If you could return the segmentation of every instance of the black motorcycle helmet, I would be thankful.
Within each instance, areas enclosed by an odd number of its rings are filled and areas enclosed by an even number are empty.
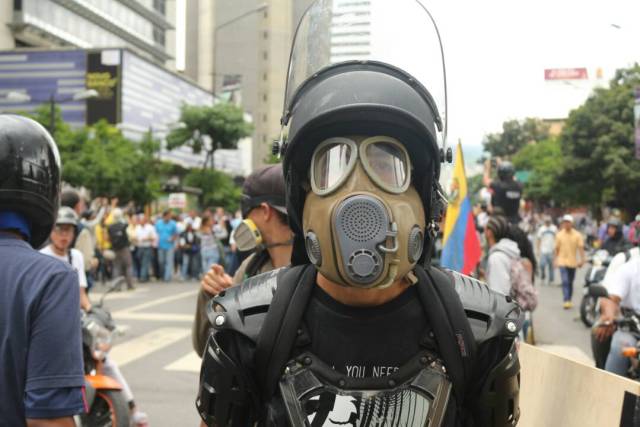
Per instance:
[[[9,210],[19,212],[27,218],[31,226],[31,235],[30,244],[35,248],[41,246],[49,236],[57,214],[59,201],[61,166],[60,156],[56,144],[48,132],[38,123],[31,119],[19,115],[0,114],[0,210]]]
[[[433,206],[438,199],[437,188],[441,162],[436,136],[436,129],[441,130],[442,122],[435,103],[427,89],[414,78],[403,70],[385,63],[373,61],[346,61],[326,68],[316,74],[299,87],[282,119],[283,124],[290,124],[287,141],[281,149],[285,179],[290,225],[295,234],[294,247],[292,258],[292,265],[308,263],[302,228],[302,213],[309,182],[308,176],[313,150],[328,137],[344,135],[387,135],[395,138],[405,145],[413,164],[412,183],[421,197],[428,223],[434,214]],[[424,247],[429,249],[431,242],[426,241]],[[419,263],[424,263],[425,251]],[[425,239],[429,240],[429,233],[425,233]]]
[[[502,181],[508,181],[512,179],[514,175],[515,171],[514,167],[512,163],[508,161],[502,161],[498,166],[497,170],[498,178]]]

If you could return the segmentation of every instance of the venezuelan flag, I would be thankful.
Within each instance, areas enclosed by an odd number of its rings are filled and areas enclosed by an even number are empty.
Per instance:
[[[441,266],[463,273],[467,275],[471,273],[481,258],[481,246],[478,238],[472,213],[472,206],[468,196],[462,148],[460,141],[457,148],[454,167],[453,184],[454,197],[449,202],[446,213],[443,240],[443,250],[441,260]]]

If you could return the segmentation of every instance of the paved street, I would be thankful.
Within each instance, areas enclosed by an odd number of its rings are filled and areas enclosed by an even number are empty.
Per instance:
[[[135,291],[109,294],[104,305],[112,311],[118,326],[124,330],[124,334],[116,339],[116,344],[110,354],[119,364],[133,391],[138,407],[149,415],[151,426],[165,427],[188,426],[197,426],[199,422],[194,403],[197,389],[200,360],[192,350],[190,330],[198,287],[196,281],[186,283],[155,283],[139,285]],[[95,301],[102,290],[98,285],[91,297]]]
[[[551,351],[566,357],[586,363],[593,363],[591,354],[589,329],[581,321],[579,315],[579,308],[582,295],[586,266],[577,271],[574,285],[573,302],[574,308],[565,311],[562,306],[562,286],[544,286],[536,281],[536,286],[539,292],[539,303],[534,315],[534,327],[536,335],[537,344]],[[560,284],[560,276],[556,270],[555,283]]]
[[[139,285],[135,291],[115,293],[108,296],[105,305],[111,309],[119,327],[124,329],[124,334],[118,338],[111,355],[120,365],[133,390],[140,408],[149,414],[151,427],[198,426],[198,418],[194,405],[200,362],[191,347],[190,329],[198,286],[195,282],[182,283],[154,283]],[[552,351],[587,363],[591,361],[588,330],[580,321],[578,312],[584,273],[578,271],[574,295],[574,309],[562,310],[561,288],[557,286],[538,286],[540,294],[540,303],[535,313],[534,322],[538,344]],[[95,301],[102,289],[99,285],[92,296]]]

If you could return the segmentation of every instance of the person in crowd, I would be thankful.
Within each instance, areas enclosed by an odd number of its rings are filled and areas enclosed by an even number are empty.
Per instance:
[[[491,201],[492,209],[500,207],[511,224],[517,225],[520,221],[519,209],[523,190],[523,186],[520,182],[516,181],[514,176],[515,172],[514,165],[510,162],[497,160],[497,169],[498,180],[491,179],[491,160],[487,159],[485,162],[483,179],[484,185],[490,189],[492,196]]]
[[[86,311],[90,311],[91,305],[87,292],[87,280],[84,271],[84,261],[82,253],[76,249],[72,248],[72,244],[77,230],[78,218],[73,209],[63,206],[58,211],[54,226],[49,237],[50,243],[39,251],[42,253],[57,259],[69,264],[77,272],[80,296],[80,308]]]
[[[70,247],[77,229],[78,220],[77,216],[73,210],[67,207],[61,207],[58,212],[57,218],[53,229],[50,235],[51,244],[40,250],[41,253],[52,257],[71,265],[77,274],[77,284],[80,290],[80,308],[86,312],[91,311],[91,304],[86,292],[87,281],[82,268],[83,264],[82,253]],[[129,386],[116,363],[107,356],[104,361],[104,370],[105,374],[113,378],[121,384],[123,388],[123,393],[128,403],[132,414],[132,418],[136,427],[147,427],[147,415],[137,410],[131,390]],[[117,225],[118,217],[117,211],[114,220]]]
[[[181,276],[184,281],[186,281],[192,278],[199,278],[200,262],[200,242],[197,234],[194,230],[191,222],[190,221],[186,223],[186,228],[180,235],[179,240],[179,244],[182,254]]]
[[[215,221],[213,230],[215,234],[217,239],[222,243],[224,250],[224,259],[225,265],[229,266],[231,259],[230,237],[231,229],[230,220],[223,207],[217,207],[215,211],[214,217]]]
[[[488,211],[488,207],[486,203],[482,202],[480,205],[480,210],[477,216],[476,217],[476,222],[478,230],[482,231],[485,229],[486,225],[488,222],[490,217]]]
[[[137,252],[139,257],[140,267],[140,281],[144,283],[149,281],[151,264],[152,264],[153,251],[153,247],[157,240],[156,228],[150,223],[148,215],[142,213],[140,223],[136,226],[135,233],[136,231]]]
[[[640,212],[635,216],[635,220],[629,224],[629,229],[628,238],[629,242],[633,245],[640,245]]]
[[[516,242],[512,240],[508,237],[509,229],[509,224],[505,218],[501,216],[492,216],[487,223],[485,230],[485,235],[489,251],[487,259],[486,276],[486,281],[490,288],[505,295],[511,295],[511,261],[520,259],[520,251]]]
[[[607,226],[606,237],[601,247],[601,249],[608,251],[611,256],[624,251],[631,247],[630,243],[625,238],[623,232],[623,222],[617,217],[613,216],[608,219]]]
[[[84,270],[87,280],[87,290],[91,289],[93,285],[93,276],[92,271],[98,263],[95,257],[95,242],[90,229],[86,227],[81,220],[78,224],[78,231],[71,247],[81,252],[84,260]],[[83,198],[81,198],[78,192],[72,189],[66,189],[61,194],[60,200],[61,206],[65,206],[74,210],[78,217],[81,217],[87,210],[86,204]]]
[[[201,288],[198,296],[192,331],[192,341],[194,349],[198,355],[202,354],[208,336],[209,324],[206,312],[207,305],[211,298],[226,289],[258,274],[289,265],[292,251],[292,233],[287,220],[287,211],[285,207],[285,192],[282,166],[278,164],[257,170],[248,176],[243,185],[241,203],[244,220],[236,230],[244,230],[242,242],[237,241],[239,249],[254,252],[240,266],[233,277],[226,273],[224,267],[219,264],[212,264],[201,281]]]
[[[136,230],[139,224],[139,220],[138,215],[135,214],[135,209],[131,208],[126,216],[127,220],[128,226],[126,230],[130,245],[129,246],[132,262],[132,267],[133,275],[138,281],[140,278],[140,258],[138,252],[138,246]]]
[[[156,221],[155,227],[158,237],[158,262],[162,273],[162,277],[165,282],[171,281],[174,268],[174,249],[176,240],[178,235],[176,222],[172,218],[171,210],[166,210],[163,214],[161,219]]]
[[[554,270],[553,262],[555,246],[555,240],[557,231],[557,227],[553,223],[551,217],[547,215],[544,218],[544,223],[537,229],[536,237],[537,249],[540,257],[539,268],[541,280],[551,285],[554,281]]]
[[[111,212],[112,223],[108,228],[109,239],[115,255],[113,262],[113,277],[124,276],[126,281],[127,289],[132,290],[135,288],[133,284],[132,273],[132,259],[130,247],[129,235],[127,231],[129,225],[127,221],[124,217],[123,211],[119,208],[115,208]]]
[[[200,248],[201,264],[203,272],[204,273],[208,272],[212,265],[220,263],[222,252],[221,243],[217,240],[213,232],[213,219],[209,216],[204,216],[202,219],[200,228],[197,233],[200,241]]]
[[[567,214],[562,217],[560,231],[556,234],[554,254],[554,268],[559,268],[561,276],[563,293],[563,309],[569,309],[572,307],[573,285],[576,269],[582,266],[585,261],[584,242],[581,234],[573,228],[573,217]]]
[[[0,353],[2,360],[0,367],[0,425],[10,427],[75,427],[73,416],[85,411],[83,391],[84,381],[78,283],[78,275],[69,264],[60,262],[37,251],[50,235],[58,211],[61,173],[60,155],[54,141],[45,129],[35,121],[21,116],[2,114],[0,118],[0,162],[2,166],[0,177]],[[32,174],[35,164],[40,173]]]

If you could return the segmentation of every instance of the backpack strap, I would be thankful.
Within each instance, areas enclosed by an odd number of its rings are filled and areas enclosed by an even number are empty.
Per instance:
[[[266,262],[270,260],[270,256],[267,250],[263,250],[265,251],[260,251],[256,253],[249,262],[245,270],[245,278],[253,277],[258,274],[259,270]]]
[[[442,357],[453,386],[453,391],[456,397],[458,408],[462,407],[465,397],[467,384],[473,377],[473,365],[476,353],[476,342],[462,304],[454,286],[454,278],[442,270],[432,267],[426,270],[418,266],[415,271],[419,281],[417,287],[425,312],[436,338],[439,353]]]
[[[285,269],[279,273],[277,278],[278,284],[259,336],[257,340],[255,358],[256,374],[259,387],[263,394],[263,398],[268,401],[277,389],[278,383],[284,368],[290,357],[306,307],[315,285],[316,271],[312,264],[307,264]]]

